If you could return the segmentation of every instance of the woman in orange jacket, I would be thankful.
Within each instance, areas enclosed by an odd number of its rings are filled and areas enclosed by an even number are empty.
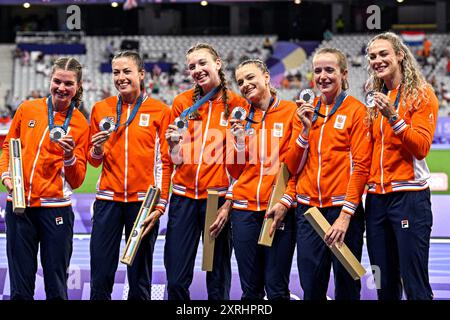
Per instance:
[[[232,177],[236,179],[227,197],[233,200],[233,208],[231,215],[233,242],[240,278],[243,300],[261,300],[266,295],[269,300],[290,300],[289,281],[295,243],[295,213],[292,207],[295,197],[295,175],[291,178],[283,196],[269,211],[268,208],[271,192],[292,139],[293,144],[299,133],[299,128],[293,120],[296,113],[296,106],[294,102],[281,100],[270,85],[270,75],[265,63],[257,59],[250,59],[242,62],[236,69],[236,80],[242,95],[249,101],[251,105],[246,121],[231,120],[233,124],[231,130],[237,136],[232,161],[227,161],[227,167]],[[271,248],[258,245],[258,240],[265,216],[274,218],[270,234],[276,231]]]
[[[228,216],[232,201],[225,201],[225,196],[231,181],[225,167],[226,151],[226,131],[229,126],[228,120],[231,110],[237,106],[246,107],[247,103],[243,98],[228,89],[222,61],[214,48],[208,44],[200,43],[189,49],[186,56],[187,67],[196,87],[178,95],[173,102],[171,117],[171,123],[166,133],[166,137],[169,142],[172,161],[176,166],[172,181],[173,191],[170,201],[164,258],[167,275],[168,300],[190,300],[189,289],[193,276],[195,258],[200,237],[204,229],[206,207],[207,189],[217,191],[220,197],[218,216],[210,231],[215,238],[214,261],[213,270],[206,275],[208,299],[215,300],[228,300],[231,283],[231,232]]]
[[[299,274],[305,300],[316,299],[325,300],[327,291],[331,266],[333,266],[335,285],[335,299],[360,299],[361,281],[354,281],[327,246],[341,245],[345,239],[346,244],[360,261],[362,255],[364,220],[361,199],[367,181],[372,149],[371,139],[369,130],[368,113],[365,106],[355,98],[347,94],[348,84],[347,80],[348,76],[347,60],[342,52],[333,48],[322,48],[313,56],[313,68],[315,85],[322,95],[314,100],[314,105],[300,99],[298,114],[302,129],[295,144],[289,151],[286,161],[291,172],[299,175],[296,189],[298,206],[296,210],[297,228],[297,254]],[[305,218],[304,213],[311,207],[317,207],[332,226],[327,232],[323,241]]]
[[[158,233],[160,216],[164,213],[169,194],[172,168],[168,152],[168,145],[164,135],[169,122],[170,110],[167,105],[146,95],[144,88],[145,69],[142,58],[135,51],[123,51],[114,56],[112,63],[114,85],[119,93],[96,103],[91,112],[91,139],[88,157],[89,163],[95,167],[102,165],[102,170],[97,185],[96,199],[94,205],[93,223],[90,247],[91,259],[91,300],[110,300],[119,258],[120,243],[124,227],[127,240],[130,235],[132,228],[148,189],[151,185],[159,187],[161,191],[159,202],[144,222],[145,226],[144,234],[133,264],[127,267],[129,288],[128,299],[151,300],[153,251]]]
[[[77,108],[82,100],[82,67],[75,58],[60,58],[55,61],[50,81],[50,93],[48,97],[22,102],[15,115],[3,146],[3,152],[0,159],[0,169],[2,181],[9,193],[6,209],[6,223],[7,251],[12,300],[20,299],[33,300],[37,267],[37,255],[40,250],[47,299],[67,299],[67,272],[72,252],[72,245],[74,216],[71,205],[72,190],[78,188],[84,180],[86,169],[86,158],[89,129],[87,121]],[[17,214],[12,211],[11,195],[12,187],[9,164],[9,143],[11,138],[19,138],[21,142],[26,209],[22,214]]]
[[[369,41],[367,53],[370,73],[373,79],[374,99],[375,106],[374,110],[373,135],[374,144],[368,184],[369,188],[366,203],[367,246],[371,264],[378,267],[380,278],[380,287],[377,291],[379,299],[401,299],[403,285],[408,299],[415,299],[427,300],[432,299],[433,295],[429,282],[428,269],[428,259],[432,221],[432,216],[428,181],[430,173],[425,160],[431,146],[436,125],[438,110],[438,101],[432,87],[425,80],[412,53],[397,35],[388,32],[376,36]]]

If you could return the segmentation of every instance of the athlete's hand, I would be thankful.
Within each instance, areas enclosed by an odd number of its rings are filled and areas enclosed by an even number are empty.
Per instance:
[[[109,138],[111,134],[110,132],[106,131],[100,131],[92,136],[91,141],[91,142],[93,145],[94,149],[94,153],[99,154],[97,155],[103,154],[104,149],[104,145],[105,143]]]
[[[272,237],[275,232],[280,226],[284,219],[288,210],[285,206],[280,203],[276,203],[270,210],[266,215],[267,218],[273,218],[274,220],[269,232],[270,237]]]
[[[351,219],[351,215],[341,211],[339,216],[327,232],[324,237],[325,242],[330,248],[337,243],[339,248],[341,248],[344,242],[344,239]]]
[[[229,121],[231,125],[231,131],[232,133],[237,139],[245,136],[244,126],[242,121],[238,119],[230,119]]]
[[[312,125],[312,121],[314,113],[314,106],[305,102],[304,100],[296,100],[297,107],[297,114],[299,118],[302,123],[303,128],[302,133],[305,137],[309,137],[309,132]]]
[[[11,178],[5,178],[3,181],[3,183],[9,194],[12,194],[13,190],[13,186],[12,183]]]
[[[374,101],[375,105],[381,113],[384,116],[389,119],[390,118],[396,114],[394,107],[391,103],[388,96],[380,92],[374,92]]]
[[[75,144],[72,136],[70,135],[65,135],[60,139],[56,141],[59,146],[63,149],[64,153],[64,158],[67,159],[71,159],[73,156],[73,152],[75,148]]]
[[[159,219],[163,214],[163,213],[161,210],[157,209],[152,212],[151,212],[149,216],[148,215],[144,221],[143,220],[142,226],[144,229],[142,236],[143,237],[147,235],[151,230]]]
[[[229,219],[229,213],[231,208],[231,204],[232,204],[231,200],[227,200],[219,209],[218,212],[217,217],[213,224],[209,227],[210,235],[211,237],[216,238],[220,233]]]
[[[172,150],[175,146],[179,145],[182,138],[182,136],[178,131],[178,130],[177,126],[173,124],[169,124],[169,125],[165,133],[165,137],[168,142],[170,150],[171,149]]]

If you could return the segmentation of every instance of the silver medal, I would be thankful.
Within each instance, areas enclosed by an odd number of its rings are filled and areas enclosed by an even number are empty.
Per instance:
[[[49,134],[52,141],[57,141],[59,140],[66,135],[66,131],[61,127],[57,126],[59,127],[55,127],[52,129],[51,130]]]
[[[314,101],[315,96],[314,92],[310,89],[305,89],[300,92],[299,99],[303,100],[304,101],[309,104],[312,104]]]
[[[241,107],[235,107],[232,111],[231,115],[232,119],[240,120],[241,121],[245,120],[246,116],[246,112],[247,113],[245,109]]]
[[[174,122],[175,126],[177,126],[177,129],[180,134],[184,133],[187,130],[188,126],[188,120],[187,122],[186,118],[177,117]]]
[[[108,131],[110,134],[115,128],[114,119],[111,117],[106,117],[102,119],[99,124],[99,127],[101,131]]]
[[[375,107],[374,95],[375,91],[370,91],[366,93],[365,102],[366,102],[365,104],[367,108],[371,108]]]

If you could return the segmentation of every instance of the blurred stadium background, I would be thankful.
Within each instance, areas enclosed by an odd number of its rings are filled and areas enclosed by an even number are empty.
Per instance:
[[[320,47],[329,46],[340,48],[349,59],[350,93],[364,101],[363,85],[367,79],[365,45],[373,34],[389,30],[399,33],[410,46],[417,58],[427,79],[433,86],[440,102],[438,125],[430,154],[427,159],[432,175],[434,221],[430,265],[433,288],[437,299],[450,299],[450,223],[448,218],[450,161],[450,6],[447,1],[383,0],[378,1],[324,0],[199,1],[191,0],[82,0],[74,1],[52,0],[0,0],[0,142],[4,139],[15,111],[23,100],[47,95],[52,62],[57,57],[68,55],[76,58],[83,64],[84,96],[82,109],[87,119],[94,102],[116,93],[111,78],[110,58],[120,49],[136,49],[143,55],[147,72],[145,83],[148,94],[170,105],[174,96],[192,85],[185,68],[185,51],[196,42],[209,42],[217,48],[224,62],[229,82],[237,90],[233,75],[235,66],[246,57],[258,57],[267,62],[271,72],[272,84],[283,99],[294,99],[302,88],[313,88],[311,65],[312,54]],[[96,183],[100,170],[89,166],[85,182],[74,194],[75,228],[76,232],[73,261],[75,275],[81,275],[80,285],[69,292],[72,299],[86,299],[89,295],[89,269],[88,249],[91,209]],[[5,189],[1,185],[0,204],[0,299],[8,299],[9,287],[5,255],[4,210]],[[154,282],[156,299],[163,298],[165,277],[162,259],[162,249],[165,231],[163,218],[155,258]],[[120,265],[114,293],[115,300],[126,297],[126,277],[123,266]],[[205,299],[201,272],[196,272],[193,284],[199,288],[192,298]],[[293,295],[301,297],[295,261],[291,278]],[[369,284],[371,276],[367,275],[362,297],[369,299],[375,298],[374,287]],[[233,280],[232,297],[239,298],[239,283]],[[37,278],[38,299],[43,297],[42,278]],[[370,266],[365,252],[363,266]],[[236,265],[233,259],[233,275],[237,275]],[[330,285],[330,298],[334,294]],[[196,271],[201,269],[196,263]]]

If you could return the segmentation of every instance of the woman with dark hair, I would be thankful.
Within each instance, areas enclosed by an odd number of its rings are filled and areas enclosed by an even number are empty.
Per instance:
[[[82,100],[82,68],[79,62],[72,58],[61,58],[56,60],[53,66],[50,82],[50,96],[43,98],[25,101],[18,108],[3,146],[3,152],[0,159],[0,170],[3,182],[9,194],[6,209],[6,223],[7,251],[11,293],[11,300],[33,300],[38,250],[40,250],[47,299],[67,299],[67,272],[72,252],[73,227],[74,219],[71,203],[72,190],[78,188],[84,180],[86,169],[86,158],[89,130],[88,122],[77,108]],[[13,213],[11,200],[12,186],[9,164],[9,144],[11,138],[20,138],[23,166],[23,183],[25,190],[26,210],[21,214]]]
[[[170,201],[164,258],[167,275],[168,299],[173,300],[190,300],[189,287],[192,282],[196,254],[199,241],[204,229],[207,193],[207,189],[217,191],[220,197],[217,219],[211,227],[210,233],[216,237],[215,242],[213,271],[207,272],[206,279],[209,300],[228,300],[231,283],[231,232],[228,217],[232,201],[225,201],[225,197],[230,181],[225,165],[226,155],[226,131],[229,125],[228,121],[231,110],[236,106],[247,107],[246,101],[238,95],[228,89],[222,61],[214,48],[208,44],[198,44],[187,50],[186,61],[189,72],[195,84],[193,88],[178,95],[173,101],[171,123],[176,121],[179,126],[170,124],[166,134],[170,147],[172,162],[176,164],[175,173],[172,179],[173,191]]]
[[[89,162],[93,167],[103,166],[97,185],[96,200],[94,204],[93,225],[90,247],[91,259],[91,300],[110,300],[119,259],[120,243],[124,227],[127,240],[129,237],[134,223],[150,184],[161,188],[160,200],[145,222],[144,235],[132,266],[127,267],[129,288],[128,299],[151,300],[152,263],[154,246],[158,235],[159,219],[164,212],[168,200],[172,168],[170,163],[167,142],[164,136],[170,117],[170,108],[163,103],[147,96],[144,90],[144,82],[145,72],[143,62],[138,53],[131,51],[125,51],[117,53],[112,60],[113,80],[119,95],[109,97],[94,104],[91,115],[91,136],[88,157]]]

